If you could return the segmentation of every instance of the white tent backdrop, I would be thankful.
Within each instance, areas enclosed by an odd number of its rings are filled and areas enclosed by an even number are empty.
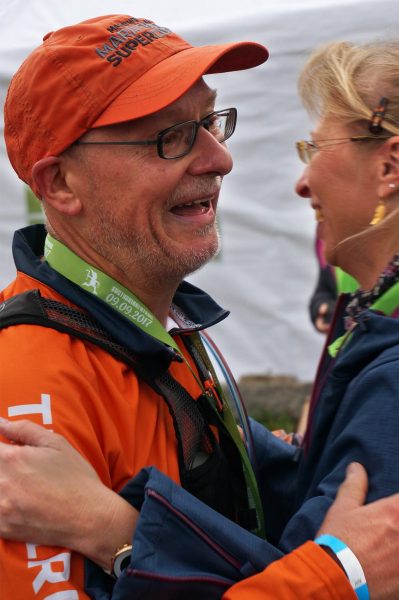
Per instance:
[[[308,300],[316,278],[316,266],[313,250],[314,221],[307,202],[296,197],[293,188],[302,168],[294,152],[294,140],[308,136],[310,125],[296,95],[297,75],[309,51],[315,46],[334,39],[360,40],[397,35],[399,22],[399,4],[397,0],[364,1],[356,0],[280,0],[271,2],[266,0],[225,0],[217,2],[207,0],[194,4],[172,0],[167,2],[91,0],[70,0],[66,3],[53,0],[0,0],[0,97],[3,104],[10,77],[31,49],[40,43],[42,36],[53,29],[101,14],[124,13],[147,17],[173,29],[195,44],[217,43],[247,39],[267,44],[271,56],[266,64],[254,70],[208,77],[208,82],[219,90],[218,107],[238,106],[239,113],[238,129],[229,143],[235,162],[233,172],[225,179],[219,205],[223,248],[220,257],[191,277],[193,282],[208,291],[233,314],[214,329],[214,336],[237,377],[247,374],[289,374],[306,381],[313,377],[323,338],[312,330],[307,311]],[[9,166],[3,142],[0,147],[0,282],[1,288],[15,275],[10,249],[13,230],[29,222],[25,188]]]

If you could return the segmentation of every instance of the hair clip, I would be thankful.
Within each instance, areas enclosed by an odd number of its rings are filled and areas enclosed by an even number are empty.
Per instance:
[[[381,124],[385,116],[387,108],[389,101],[387,97],[382,97],[379,102],[379,105],[373,110],[372,115],[369,122],[369,131],[375,135],[380,133],[383,129]]]

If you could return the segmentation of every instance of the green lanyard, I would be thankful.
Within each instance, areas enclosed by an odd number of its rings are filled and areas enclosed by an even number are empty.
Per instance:
[[[203,392],[208,399],[220,422],[229,433],[238,449],[242,461],[250,507],[255,509],[258,517],[258,529],[254,532],[264,538],[264,521],[262,505],[255,476],[245,447],[241,438],[233,415],[229,405],[224,398],[222,389],[198,334],[191,334],[193,341],[212,377],[212,383],[215,387],[222,402],[222,413],[214,406],[213,396],[199,378],[174,340],[158,320],[132,292],[95,267],[86,262],[48,233],[45,243],[44,257],[51,267],[65,277],[86,291],[101,299],[111,308],[125,317],[143,331],[172,348],[181,356]]]
[[[48,234],[45,241],[44,257],[53,269],[86,291],[98,297],[108,305],[151,336],[169,346],[181,354],[180,350],[176,343],[158,320],[132,292],[95,267],[87,263],[63,244]]]
[[[146,333],[175,350],[179,354],[190,370],[203,392],[205,390],[200,380],[175,341],[149,309],[129,290],[100,270],[86,262],[63,244],[47,233],[45,242],[44,257],[53,269],[86,291],[101,299],[111,308],[122,315]]]
[[[386,315],[392,314],[399,304],[399,281],[388,290],[369,307],[369,310],[379,311]],[[328,347],[328,352],[333,358],[337,356],[338,353],[349,340],[354,328],[353,326],[351,329],[331,343]]]

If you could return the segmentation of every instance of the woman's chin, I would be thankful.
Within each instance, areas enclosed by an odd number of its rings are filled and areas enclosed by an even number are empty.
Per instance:
[[[332,265],[333,265],[337,264],[334,262],[337,258],[336,255],[336,246],[331,244],[328,240],[324,240],[324,255],[326,262]]]

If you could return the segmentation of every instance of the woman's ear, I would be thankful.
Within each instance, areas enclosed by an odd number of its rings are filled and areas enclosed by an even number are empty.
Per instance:
[[[381,198],[387,198],[391,195],[399,190],[399,136],[393,136],[384,143],[381,149],[381,162],[378,175],[379,176],[378,195]]]
[[[79,214],[82,208],[80,200],[70,188],[62,166],[62,158],[51,156],[42,159],[35,163],[32,170],[32,175],[35,185],[39,192],[41,199],[54,209],[61,213],[71,216]]]

